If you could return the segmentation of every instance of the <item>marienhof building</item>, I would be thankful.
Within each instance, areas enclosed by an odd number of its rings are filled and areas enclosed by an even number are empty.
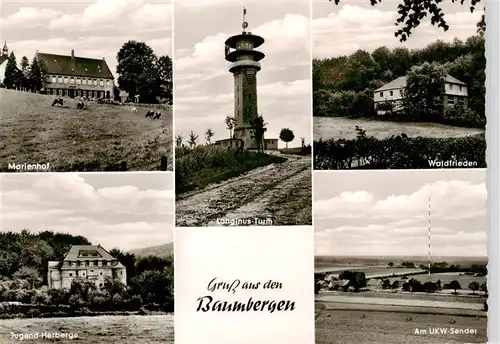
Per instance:
[[[37,58],[43,63],[46,75],[45,94],[75,97],[100,98],[113,98],[114,78],[104,58],[100,59],[77,57],[74,54],[74,50],[72,50],[70,55],[60,55],[43,53],[37,52]]]

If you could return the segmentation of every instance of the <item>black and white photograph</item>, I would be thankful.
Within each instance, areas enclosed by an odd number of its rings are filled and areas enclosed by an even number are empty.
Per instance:
[[[311,151],[312,122],[311,107],[311,71],[310,2],[291,2],[285,6],[278,2],[209,1],[175,1],[174,21],[175,129],[176,224],[181,227],[212,226],[256,226],[311,225],[312,191],[311,172],[312,168]]]
[[[452,1],[430,1],[434,6],[413,6],[407,1],[376,1],[372,7],[370,0],[346,1],[340,0],[337,5],[332,1],[313,1],[312,37],[313,45],[313,110],[314,170],[384,169],[485,168],[485,124],[485,84],[486,76],[484,3]]]
[[[444,343],[487,343],[487,331],[488,290],[487,283],[487,229],[486,208],[487,202],[486,169],[445,170],[388,171],[315,172],[314,216],[315,223],[315,312],[316,344],[403,343],[439,344]]]
[[[0,342],[5,344],[23,342],[43,343],[47,342],[96,344],[113,343],[120,344],[139,343],[143,344],[174,343],[174,314],[173,201],[173,173],[80,174],[72,173],[17,173],[2,175],[0,246]]]
[[[0,172],[87,172],[110,171],[173,171],[173,133],[172,26],[173,6],[171,2],[154,2],[146,0],[91,0],[78,1],[7,1],[3,3],[0,21],[0,97],[2,101],[0,112]]]

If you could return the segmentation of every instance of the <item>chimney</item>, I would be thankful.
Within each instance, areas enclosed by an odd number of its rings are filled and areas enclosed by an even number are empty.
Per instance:
[[[71,56],[73,60],[74,58],[74,49],[71,50]]]

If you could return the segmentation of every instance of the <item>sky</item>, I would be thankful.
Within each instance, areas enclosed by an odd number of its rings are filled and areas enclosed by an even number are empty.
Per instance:
[[[257,75],[258,110],[268,124],[265,138],[279,138],[280,129],[288,127],[296,135],[289,147],[300,146],[303,136],[307,145],[311,142],[311,97],[310,2],[291,1],[286,3],[280,2],[246,1],[235,0],[230,2],[213,0],[199,1],[177,0],[175,4],[174,18],[175,24],[174,36],[175,120],[176,133],[181,135],[186,139],[191,130],[200,137],[198,143],[205,143],[205,132],[209,127],[216,133],[212,140],[229,138],[229,133],[224,122],[225,116],[234,116],[233,76],[228,70],[230,63],[224,59],[224,42],[230,36],[241,33],[243,5],[247,10],[248,31],[263,37],[266,42],[256,50],[262,51],[267,56],[261,61],[262,69]],[[285,147],[284,143],[280,141],[280,147]]]
[[[431,198],[431,256],[464,256],[487,257],[487,229],[486,210],[487,204],[486,169],[471,169],[469,170],[417,170],[323,172],[314,172],[314,201],[315,255],[348,256],[427,256],[428,248],[428,219],[429,195]]]
[[[444,1],[441,5],[445,14],[444,18],[451,27],[446,33],[440,28],[433,27],[428,19],[424,19],[419,27],[415,29],[407,42],[401,43],[394,35],[396,28],[394,24],[398,16],[397,9],[398,1],[385,1],[372,7],[369,0],[343,0],[338,6],[326,0],[314,0],[313,5],[312,25],[313,29],[313,56],[317,58],[328,58],[351,54],[360,49],[370,52],[381,46],[387,46],[388,48],[405,47],[409,49],[421,48],[439,39],[448,42],[453,41],[454,37],[464,40],[471,36],[476,34],[476,25],[484,12],[480,2],[472,15],[469,10],[470,2],[465,1],[467,5],[454,4],[450,1]]]
[[[70,55],[73,48],[76,56],[101,59],[104,57],[117,82],[116,65],[116,56],[123,44],[130,40],[135,40],[147,43],[154,51],[156,55],[167,55],[172,57],[172,4],[168,1],[124,0],[112,0],[80,1],[70,0],[34,1],[2,0],[2,12],[0,20],[0,40],[2,44],[6,41],[10,51],[14,51],[19,64],[23,55],[31,61],[36,51],[64,55]]]
[[[30,173],[24,174],[16,173],[1,175],[1,218],[0,231],[11,231],[18,232],[25,228],[35,232],[50,230],[85,236],[93,245],[100,244],[108,250],[118,246],[122,251],[166,244],[173,241],[173,173],[117,173],[113,175],[97,173],[78,174],[68,173]]]

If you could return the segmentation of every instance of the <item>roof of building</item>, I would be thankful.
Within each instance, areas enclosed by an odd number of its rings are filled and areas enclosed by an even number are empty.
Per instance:
[[[9,57],[5,55],[1,55],[3,56],[0,56],[0,65],[4,63],[3,62],[7,60],[8,58]]]
[[[87,261],[108,260],[106,261],[118,260],[107,252],[102,246],[98,245],[73,245],[70,249],[65,256],[63,260],[66,261]]]
[[[243,32],[240,34],[238,34],[230,37],[225,41],[225,45],[230,47],[234,49],[236,48],[237,42],[244,40],[251,40],[253,43],[253,48],[257,48],[262,45],[265,41],[263,37],[256,35],[255,35],[250,32]]]
[[[374,92],[379,92],[387,90],[401,89],[406,87],[407,80],[407,76],[402,76],[375,90]],[[462,85],[466,85],[465,83],[448,74],[447,74],[445,78],[445,82],[449,83]]]
[[[113,76],[105,60],[103,59],[98,59],[79,57],[68,55],[62,55],[43,53],[38,52],[37,56],[45,61],[45,69],[47,74],[53,74],[73,76],[97,78],[113,79]]]

